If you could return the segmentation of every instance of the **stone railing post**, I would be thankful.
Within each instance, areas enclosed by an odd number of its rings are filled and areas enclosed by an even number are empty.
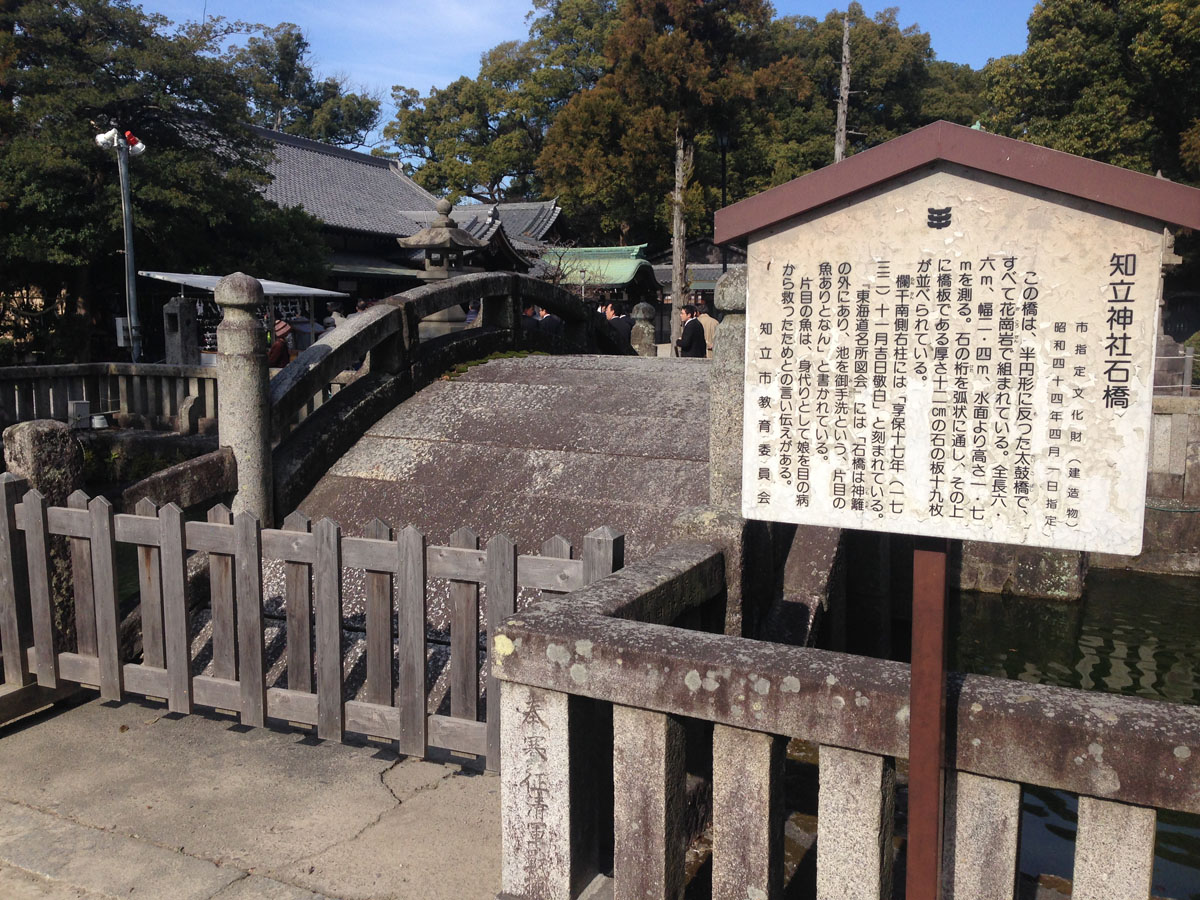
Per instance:
[[[741,513],[742,443],[747,283],[745,270],[727,272],[717,283],[714,300],[716,309],[725,313],[715,333],[710,385],[710,506]]]
[[[223,313],[223,319],[217,330],[218,362],[218,418],[219,444],[232,450],[236,463],[238,488],[232,504],[233,513],[248,512],[257,517],[264,527],[270,527],[273,513],[269,406],[265,332],[255,313],[263,298],[261,283],[242,272],[224,277],[216,286],[215,298]]]
[[[650,357],[656,357],[658,352],[655,340],[654,320],[655,314],[654,307],[648,303],[642,302],[634,306],[631,315],[634,321],[631,337],[631,343],[635,351],[639,356]]]

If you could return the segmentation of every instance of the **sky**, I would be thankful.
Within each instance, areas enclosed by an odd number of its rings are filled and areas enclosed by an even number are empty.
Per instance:
[[[461,75],[476,76],[482,53],[503,41],[528,38],[527,16],[533,5],[527,0],[336,0],[147,0],[141,4],[145,11],[160,13],[175,21],[199,20],[207,15],[274,25],[287,21],[302,27],[310,43],[313,68],[322,75],[345,75],[351,89],[377,92],[385,102],[385,121],[391,118],[390,87],[401,84],[427,94],[431,87],[444,87]],[[936,58],[981,68],[989,59],[1024,50],[1027,22],[1036,0],[863,0],[863,9],[871,16],[890,6],[898,7],[901,28],[916,24],[929,35]],[[807,15],[823,18],[835,7],[830,3],[808,0],[775,0],[777,15]]]

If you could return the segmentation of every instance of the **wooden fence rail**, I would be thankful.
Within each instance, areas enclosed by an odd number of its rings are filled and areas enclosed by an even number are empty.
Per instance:
[[[288,517],[282,529],[263,529],[255,517],[214,506],[206,521],[185,521],[179,506],[142,501],[134,514],[115,514],[108,500],[75,492],[66,507],[48,507],[43,496],[6,472],[0,479],[0,631],[4,679],[0,687],[0,722],[40,705],[66,686],[95,686],[106,700],[120,700],[130,693],[165,700],[171,712],[191,713],[196,705],[235,712],[243,724],[261,726],[270,718],[314,727],[320,739],[341,740],[348,731],[396,742],[399,753],[423,756],[430,747],[480,756],[491,771],[499,768],[499,702],[488,702],[486,721],[479,721],[479,588],[486,588],[488,634],[514,612],[519,587],[557,593],[572,591],[623,566],[623,537],[605,527],[586,535],[581,559],[571,559],[568,541],[552,538],[541,556],[521,555],[507,535],[494,536],[483,550],[471,529],[459,529],[447,546],[428,545],[424,534],[410,526],[394,534],[384,522],[373,521],[364,537],[347,537],[331,519],[311,523],[299,512]],[[427,599],[430,578],[450,581],[450,715],[427,712]],[[344,701],[342,568],[366,570],[367,582],[365,698]],[[287,687],[267,687],[264,628],[262,562],[268,558],[283,561],[286,616]],[[209,552],[213,674],[193,675],[186,570],[189,552]],[[116,544],[137,545],[143,649],[140,663],[120,658]],[[70,540],[77,640],[75,652],[58,650],[50,575],[50,535],[64,535]],[[487,699],[499,696],[495,678],[487,676]],[[398,677],[393,679],[393,653],[398,649]]]

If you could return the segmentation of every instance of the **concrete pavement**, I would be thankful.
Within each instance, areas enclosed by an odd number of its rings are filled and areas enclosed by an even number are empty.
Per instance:
[[[405,759],[376,744],[348,745],[318,741],[301,731],[241,728],[233,718],[216,715],[175,716],[153,703],[105,704],[94,698],[74,708],[41,714],[0,729],[0,896],[10,900],[94,900],[113,897],[170,898],[174,900],[300,900],[304,898],[493,898],[499,889],[499,779],[454,764]]]

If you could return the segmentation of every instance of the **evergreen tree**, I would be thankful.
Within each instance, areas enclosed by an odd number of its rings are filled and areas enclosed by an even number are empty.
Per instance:
[[[299,211],[282,211],[258,192],[266,177],[262,144],[248,128],[244,86],[218,52],[220,43],[233,28],[216,19],[172,29],[163,17],[147,16],[126,0],[25,0],[0,8],[0,216],[0,296],[10,312],[37,313],[48,358],[71,359],[83,352],[88,334],[110,332],[109,317],[123,307],[123,230],[115,153],[97,147],[94,136],[113,127],[134,132],[149,149],[131,162],[136,254],[139,268],[223,274],[243,268],[264,277],[310,280],[321,276],[324,254],[315,221]]]
[[[308,61],[310,45],[300,28],[292,23],[283,23],[273,28],[262,28],[262,35],[249,38],[245,47],[235,49],[230,56],[235,68],[248,84],[254,122],[270,129],[352,148],[364,146],[380,120],[380,100],[368,94],[348,92],[344,79],[335,76],[317,77]]]

